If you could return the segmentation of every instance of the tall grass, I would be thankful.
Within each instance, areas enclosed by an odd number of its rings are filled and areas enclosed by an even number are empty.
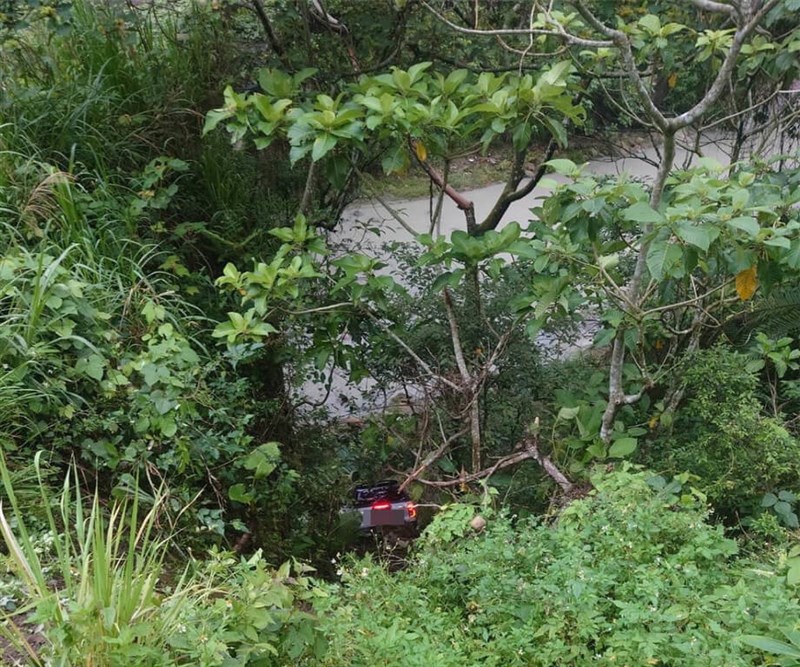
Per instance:
[[[174,277],[159,269],[166,255],[153,245],[128,238],[119,232],[129,196],[123,189],[98,181],[94,190],[88,192],[82,182],[92,183],[91,179],[69,174],[32,159],[0,151],[1,174],[6,174],[6,186],[0,194],[0,433],[29,442],[43,429],[48,430],[48,420],[43,418],[68,403],[76,407],[92,400],[100,388],[76,380],[75,363],[90,352],[105,357],[125,351],[124,345],[142,344],[134,332],[142,329],[142,307],[150,301],[163,308],[163,318],[189,337],[195,349],[203,348],[197,337],[204,330],[196,309],[175,288]]]
[[[271,247],[271,238],[265,233],[270,224],[283,224],[293,215],[294,205],[288,203],[296,185],[284,162],[262,158],[248,151],[234,151],[222,136],[203,141],[201,131],[205,111],[219,105],[223,86],[239,81],[253,56],[222,12],[215,11],[208,5],[155,3],[148,9],[126,9],[120,4],[74,0],[71,33],[65,37],[33,30],[0,47],[0,149],[51,165],[64,172],[113,187],[127,187],[152,159],[164,155],[188,161],[192,169],[167,213],[170,231],[182,222],[192,224],[188,234],[163,235],[158,239],[174,242],[196,267],[206,265],[213,273],[226,261],[250,254],[257,247]],[[131,235],[131,227],[121,228],[123,234]]]
[[[71,33],[65,36],[43,34],[37,30],[22,34],[10,44],[0,45],[0,112],[8,124],[3,131],[6,148],[30,154],[32,146],[43,152],[39,157],[64,167],[75,161],[95,171],[112,174],[116,169],[131,170],[155,156],[169,152],[169,143],[199,145],[199,129],[210,92],[221,90],[221,81],[234,71],[238,60],[217,15],[194,6],[183,13],[154,14],[139,10],[124,10],[88,0],[72,2]]]
[[[46,642],[44,650],[34,648],[25,625],[14,621],[1,626],[6,637],[35,664],[100,666],[130,664],[160,664],[169,638],[177,632],[183,605],[193,605],[185,575],[179,576],[168,594],[159,589],[170,537],[159,535],[157,525],[167,497],[162,488],[156,491],[149,510],[143,511],[137,495],[114,504],[106,512],[97,493],[88,499],[81,493],[77,470],[74,466],[65,478],[59,494],[54,496],[43,477],[40,452],[34,460],[42,506],[53,542],[53,552],[46,569],[26,523],[10,472],[0,455],[0,475],[12,514],[8,515],[8,507],[0,505],[0,532],[8,550],[13,571],[26,585],[30,602],[10,620],[21,621],[20,616],[33,611],[33,621],[42,624]]]
[[[277,571],[268,568],[258,553],[245,560],[214,552],[206,564],[190,559],[178,567],[167,558],[175,535],[168,518],[169,494],[162,485],[148,496],[137,490],[106,508],[96,492],[88,496],[81,491],[78,468],[71,466],[59,490],[53,489],[43,471],[41,452],[34,459],[35,482],[52,546],[50,553],[41,553],[16,485],[31,480],[13,476],[0,449],[0,477],[5,498],[0,493],[0,535],[9,553],[10,570],[25,585],[28,604],[0,618],[0,633],[32,664],[65,667],[172,667],[177,664],[222,667],[229,665],[292,665],[306,649],[319,654],[325,649],[316,633],[314,617],[297,607],[300,600],[307,609],[311,599],[324,593],[316,592],[305,565],[284,563]]]

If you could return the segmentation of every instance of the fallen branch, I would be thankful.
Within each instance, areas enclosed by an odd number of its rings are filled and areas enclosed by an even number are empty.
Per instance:
[[[533,459],[541,466],[548,476],[556,482],[564,493],[569,493],[574,488],[574,484],[564,475],[550,458],[539,451],[538,444],[538,434],[530,433],[515,447],[522,450],[497,460],[493,466],[474,473],[463,475],[456,479],[439,481],[417,479],[420,483],[437,488],[445,488],[464,484],[488,478],[497,471],[511,466],[526,460]]]
[[[409,484],[416,480],[420,475],[444,455],[454,441],[466,433],[468,429],[465,428],[446,439],[437,449],[429,454],[415,470],[411,472],[401,484],[398,491],[403,492]]]
[[[496,471],[510,466],[528,459],[532,458],[529,452],[524,451],[501,458],[492,467],[473,473],[467,474],[453,480],[438,481],[418,479],[419,483],[439,488],[445,488],[467,483],[490,477]]]
[[[569,481],[566,477],[549,457],[542,454],[538,448],[538,435],[534,434],[529,434],[522,442],[526,452],[535,460],[540,464],[545,471],[561,488],[565,493],[569,493],[573,487],[573,483]]]

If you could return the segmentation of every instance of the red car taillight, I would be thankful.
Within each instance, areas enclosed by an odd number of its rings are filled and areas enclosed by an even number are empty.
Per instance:
[[[373,503],[371,507],[372,510],[386,510],[391,509],[391,503],[387,500],[381,500]]]
[[[406,508],[410,519],[415,519],[417,514],[417,509],[413,502],[409,502],[406,504]]]

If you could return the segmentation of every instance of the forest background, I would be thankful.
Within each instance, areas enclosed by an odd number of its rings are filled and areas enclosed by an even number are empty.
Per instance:
[[[5,575],[0,586],[6,663],[73,665],[362,665],[386,665],[793,664],[800,658],[798,508],[800,485],[799,233],[800,4],[797,0],[656,2],[343,1],[288,0],[194,3],[2,0],[0,18],[0,424]],[[345,513],[354,484],[394,478],[419,506],[421,538],[364,536]],[[597,174],[581,166],[596,153],[636,153],[652,165],[652,177]],[[352,203],[374,201],[407,243],[379,221],[357,219]],[[547,192],[522,219],[507,211],[545,186]],[[428,196],[428,215],[408,217],[403,199]],[[475,204],[471,190],[500,181],[494,202]],[[441,235],[445,214],[462,228]]]

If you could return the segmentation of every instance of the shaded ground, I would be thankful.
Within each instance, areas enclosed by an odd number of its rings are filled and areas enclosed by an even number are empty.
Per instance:
[[[25,639],[33,651],[38,655],[46,643],[45,637],[41,634],[41,630],[40,626],[27,622],[26,618],[27,614],[21,614],[9,619],[8,623],[13,623],[23,632]],[[4,636],[0,633],[0,663],[5,667],[23,667],[32,664],[28,655],[24,652],[18,649]]]

